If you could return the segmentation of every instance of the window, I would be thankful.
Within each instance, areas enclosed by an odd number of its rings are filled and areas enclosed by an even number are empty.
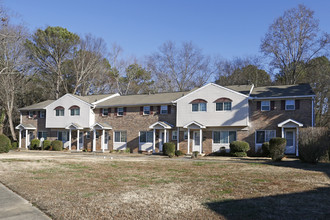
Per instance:
[[[100,135],[99,131],[94,132],[96,133],[96,139],[98,139]]]
[[[47,132],[41,131],[39,131],[38,134],[38,139],[41,140],[39,139],[44,138],[46,141],[47,137]]]
[[[172,140],[177,140],[177,131],[172,131]]]
[[[46,112],[44,111],[40,111],[39,116],[39,118],[45,118],[45,116]]]
[[[69,136],[68,132],[64,131],[58,131],[57,134],[57,139],[61,141],[69,141]]]
[[[152,143],[153,141],[153,132],[151,131],[141,131],[140,134],[140,143]]]
[[[192,110],[193,112],[202,111],[206,112],[207,110],[206,103],[193,103],[192,106]]]
[[[109,113],[108,108],[103,108],[102,111],[102,116],[108,116]]]
[[[116,131],[114,132],[115,134],[115,138],[114,142],[119,142],[126,143],[127,141],[127,135],[126,131]]]
[[[144,106],[143,109],[143,115],[149,115],[150,113],[150,106]]]
[[[184,140],[187,140],[188,138],[188,132],[186,131],[184,131]]]
[[[71,113],[71,116],[79,116],[80,114],[80,108],[72,108],[70,109]]]
[[[123,107],[119,108],[117,108],[117,116],[123,116],[124,114]]]
[[[269,111],[270,109],[270,101],[261,101],[261,111]]]
[[[285,110],[295,110],[295,101],[293,100],[285,100]]]
[[[168,114],[168,106],[166,105],[162,105],[161,108],[161,112],[159,113],[164,114]]]
[[[54,110],[56,111],[56,116],[64,116],[64,108],[62,107],[58,107]]]
[[[269,142],[270,139],[276,137],[276,131],[274,130],[258,130],[260,131],[256,131],[256,143],[259,144],[263,144],[265,142]]]
[[[91,135],[91,133],[92,132],[88,131],[86,133],[86,139],[90,139]]]
[[[231,109],[231,102],[220,102],[216,103],[216,111],[230,111]]]
[[[28,112],[29,118],[33,118],[34,114],[33,115],[33,111],[30,111]]]
[[[234,141],[236,141],[236,131],[213,131],[213,143],[218,144],[228,144]]]

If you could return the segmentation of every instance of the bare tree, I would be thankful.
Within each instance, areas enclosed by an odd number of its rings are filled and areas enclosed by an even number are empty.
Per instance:
[[[302,72],[298,70],[300,65],[303,65],[323,51],[329,48],[330,38],[329,34],[325,33],[321,35],[319,29],[319,24],[318,20],[314,18],[314,12],[303,5],[299,5],[297,8],[293,8],[285,11],[283,15],[275,20],[262,40],[261,47],[261,51],[266,55],[272,58],[271,65],[275,68],[280,69],[281,75],[284,79],[285,84],[294,84],[298,82]]]
[[[152,73],[155,79],[156,84],[155,85],[160,91],[182,91],[192,89],[192,88],[201,86],[208,81],[213,73],[211,70],[211,59],[203,54],[201,49],[200,49],[191,42],[183,42],[180,48],[176,47],[175,43],[171,41],[167,41],[158,49],[160,50],[147,58],[147,64],[148,68]]]
[[[9,125],[12,138],[16,141],[16,136],[13,122],[14,118],[13,116],[16,105],[16,95],[24,76],[28,71],[27,66],[26,53],[24,45],[27,35],[23,27],[19,26],[10,25],[6,20],[2,19],[0,30],[0,97],[0,103],[5,111]]]

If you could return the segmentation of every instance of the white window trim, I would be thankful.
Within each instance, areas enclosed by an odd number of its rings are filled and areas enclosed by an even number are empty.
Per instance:
[[[206,103],[202,102],[202,103],[192,103],[191,106],[191,112],[194,113],[198,113],[205,112],[206,113],[208,109],[208,103]],[[201,111],[200,108],[201,110],[200,105],[201,104],[204,103],[206,106],[206,111]],[[194,104],[198,104],[198,110],[197,111],[193,111],[192,106]]]
[[[108,108],[103,108],[102,109],[102,116],[108,116],[109,115],[109,111]],[[107,114],[104,114],[104,110],[107,109],[108,113],[107,111]]]
[[[118,107],[117,110],[117,114],[116,112],[117,116],[118,116],[122,117],[124,114],[124,108],[122,107]],[[119,109],[122,109],[122,111],[119,111]],[[123,114],[118,114],[121,112]]]
[[[184,131],[184,140],[187,140],[188,139],[188,131]],[[187,133],[187,137],[186,135]],[[185,138],[186,136],[187,138]]]
[[[139,143],[142,144],[149,143],[153,143],[153,141],[149,142],[147,140],[147,134],[148,132],[152,133],[153,136],[153,132],[151,131],[139,131]],[[141,132],[146,132],[146,142],[141,142],[140,138],[141,134]]]
[[[91,132],[89,131],[88,130],[85,134],[86,140],[89,140],[91,137]],[[89,132],[89,136],[88,138],[88,134]]]
[[[114,143],[123,143],[127,143],[127,131],[119,130],[121,131],[114,131],[113,134]],[[126,132],[126,142],[121,142],[122,132]],[[117,142],[116,142],[115,135],[116,132],[120,132],[120,135],[119,140],[121,141]]]
[[[40,118],[45,118],[46,111],[40,111],[39,115],[39,119]],[[44,112],[43,117],[40,116],[42,116],[42,112],[43,114]]]
[[[267,130],[255,130],[255,143],[257,146],[261,146],[266,140],[266,131],[274,131],[275,132],[275,136],[273,137],[277,137],[276,134],[276,130],[269,130],[265,129]],[[262,143],[257,143],[257,131],[264,131],[265,133],[265,141]]]
[[[177,140],[177,135],[178,137],[177,131],[174,131],[173,129],[172,134],[172,140]],[[174,138],[174,137],[174,133],[176,133],[175,137],[176,135],[176,138]]]
[[[149,109],[151,109],[150,106],[143,106],[143,115],[150,115],[151,114],[151,110]],[[145,113],[146,109],[145,111],[145,108],[149,107],[149,108],[148,112],[150,113]]]
[[[261,101],[261,103],[260,110],[263,111],[270,111],[271,107],[270,104],[270,100],[263,100],[265,101]],[[263,108],[263,106],[267,106],[270,108],[267,110],[263,110],[262,106]],[[267,105],[263,105],[263,102],[267,102],[269,104]]]
[[[76,116],[80,116],[80,108],[75,108],[71,109],[69,109],[70,113],[69,111],[70,115],[71,116]],[[79,109],[79,114],[76,114],[75,111],[77,109]],[[72,110],[73,110],[74,114],[72,115]]]
[[[59,109],[56,109],[54,110],[55,116],[56,117],[61,117],[65,116],[65,109],[63,108]],[[56,113],[57,110],[63,110],[63,115],[60,115],[60,114],[57,116]]]
[[[168,114],[168,106],[166,105],[161,105],[160,112],[160,114]],[[166,113],[161,112],[164,110],[161,108],[166,108]]]
[[[232,102],[216,102],[215,105],[215,111],[218,112],[225,112],[232,111]],[[225,110],[224,105],[224,103],[231,103],[231,107],[230,110]],[[218,104],[221,103],[222,105],[222,109],[224,110],[217,110],[216,105]]]
[[[33,115],[33,111],[28,111],[28,118],[33,118],[34,114]],[[30,116],[30,113],[32,113],[32,116]]]
[[[285,100],[285,110],[290,111],[295,110],[295,108],[296,107],[295,104],[295,100]],[[293,101],[293,106],[294,108],[292,109],[287,109],[287,101]]]
[[[237,130],[212,130],[212,145],[215,144],[215,145],[219,145],[224,144],[222,145],[228,144],[226,145],[230,144],[229,139],[229,132],[235,132],[235,140],[237,140]],[[219,143],[214,143],[214,132],[225,132],[223,131],[228,131],[228,143]],[[220,142],[221,142],[221,133],[220,135]]]

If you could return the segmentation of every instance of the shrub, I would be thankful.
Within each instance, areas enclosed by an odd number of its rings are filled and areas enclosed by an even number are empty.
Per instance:
[[[199,151],[193,151],[192,154],[192,158],[197,158],[199,154]]]
[[[35,139],[31,140],[30,146],[30,150],[38,150],[40,145],[40,140],[38,139]]]
[[[17,149],[18,147],[18,143],[19,142],[16,141],[12,142],[11,147],[11,149]]]
[[[44,140],[43,143],[43,150],[50,150],[51,145],[51,141],[49,140]]]
[[[176,150],[175,153],[176,156],[181,156],[185,154],[181,151],[179,150]]]
[[[232,153],[232,156],[239,157],[246,157],[247,155],[247,153],[245,152],[236,152]]]
[[[269,147],[270,157],[271,157],[273,161],[281,161],[284,156],[284,154],[286,146],[286,139],[284,138],[277,137],[275,138],[270,139],[269,143]]]
[[[230,143],[230,151],[233,156],[243,157],[248,155],[246,153],[250,148],[250,147],[248,143],[244,141],[234,141]]]
[[[63,149],[63,145],[62,141],[58,140],[55,140],[51,142],[51,146],[53,151],[61,151]]]
[[[269,157],[270,157],[269,144],[269,142],[264,142],[262,145],[262,149],[261,147],[262,151],[262,156]]]
[[[10,140],[6,135],[2,134],[0,136],[0,153],[5,153],[9,152],[9,151],[11,148],[11,142]]]
[[[329,131],[327,128],[316,127],[314,128],[301,128],[299,132],[299,158],[304,162],[312,163],[316,163],[323,160],[325,161],[329,160],[328,156],[330,148]]]
[[[125,153],[130,153],[130,148],[126,148],[125,151]]]
[[[167,143],[164,143],[163,150],[164,155],[166,155],[170,157],[171,159],[175,154],[175,144],[171,142]]]

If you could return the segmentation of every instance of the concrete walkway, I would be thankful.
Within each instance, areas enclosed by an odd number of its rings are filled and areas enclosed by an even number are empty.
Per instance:
[[[3,220],[50,220],[50,218],[26,200],[21,197],[0,183],[0,219]]]

